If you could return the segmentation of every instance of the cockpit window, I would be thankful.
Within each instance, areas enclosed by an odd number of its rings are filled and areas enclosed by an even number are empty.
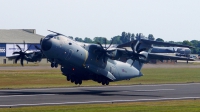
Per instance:
[[[56,35],[51,34],[49,35],[47,35],[46,38],[52,38]]]

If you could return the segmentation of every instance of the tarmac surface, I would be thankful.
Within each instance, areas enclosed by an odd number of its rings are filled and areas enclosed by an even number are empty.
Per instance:
[[[4,90],[0,90],[0,107],[9,107],[28,106],[51,105],[57,105],[76,104],[99,103],[112,103],[125,102],[148,101],[173,100],[190,99],[200,99],[200,83],[190,83],[186,84],[171,84],[149,85],[141,85],[119,86],[112,86],[90,87],[84,87],[62,88],[57,88],[35,89],[24,89]]]
[[[181,63],[179,63],[173,64],[175,63],[169,64],[144,64],[143,68],[200,68],[200,64],[195,65],[191,64],[188,64],[185,62]],[[39,69],[37,70],[42,69],[60,69],[60,67],[56,68],[51,68],[50,65],[46,64],[47,65],[32,66],[24,65],[26,66],[0,66],[0,70],[35,70]]]
[[[112,86],[90,87],[85,87],[63,88],[55,88],[33,89],[0,89],[0,108],[5,107],[31,106],[48,105],[57,105],[76,104],[99,103],[111,103],[124,102],[147,101],[172,100],[187,99],[200,99],[200,83],[189,83],[185,84],[171,84],[149,85],[141,85],[119,86]],[[192,68],[200,68],[200,65],[194,65],[183,63],[181,64],[145,64],[143,68],[185,68],[183,67]],[[30,69],[35,70],[44,69],[52,69],[50,66],[46,65],[44,66],[28,66],[20,67],[22,66],[8,67],[0,67],[0,70],[25,70]],[[61,69],[59,67],[56,69]]]

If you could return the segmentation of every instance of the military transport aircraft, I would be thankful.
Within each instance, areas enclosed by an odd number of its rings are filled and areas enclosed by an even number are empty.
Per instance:
[[[189,48],[183,47],[153,47],[151,51],[151,53],[175,53],[177,57],[178,56],[182,56],[189,57],[191,53],[191,50]]]
[[[67,80],[73,83],[78,84],[82,84],[82,80],[92,80],[102,84],[103,85],[109,85],[109,82],[129,79],[142,76],[141,69],[144,63],[146,63],[148,59],[155,58],[171,59],[182,60],[187,60],[188,58],[174,56],[170,56],[162,55],[154,53],[150,53],[147,45],[142,43],[141,41],[137,40],[136,43],[132,42],[129,47],[124,44],[125,47],[110,48],[111,44],[107,47],[99,43],[95,44],[90,44],[78,42],[75,41],[62,34],[56,32],[50,31],[55,34],[48,35],[44,38],[40,40],[41,49],[37,45],[36,48],[40,50],[37,52],[45,56],[51,64],[51,67],[57,67],[59,63],[61,67],[62,74],[66,76]],[[21,59],[21,63],[23,66],[23,59],[29,55],[26,51],[21,50],[18,52],[14,52],[14,54],[19,54],[15,61]],[[35,56],[33,54],[32,58]],[[28,57],[31,59],[31,56]],[[191,60],[193,59],[188,59]]]
[[[176,56],[185,57],[189,59],[190,57],[191,52],[190,48],[194,48],[195,47],[185,45],[169,43],[165,42],[161,42],[149,40],[144,38],[145,37],[137,37],[137,40],[136,40],[123,44],[116,46],[119,48],[123,47],[127,47],[131,45],[131,44],[135,44],[137,41],[138,39],[143,46],[144,47],[148,48],[149,53],[156,53],[158,56],[158,54],[165,55],[172,55]],[[157,59],[162,61],[163,60],[171,60],[171,58],[164,58],[161,56],[162,57],[150,58],[151,59]],[[159,46],[166,46],[164,47],[157,47]],[[190,60],[187,60],[187,64],[188,62]]]

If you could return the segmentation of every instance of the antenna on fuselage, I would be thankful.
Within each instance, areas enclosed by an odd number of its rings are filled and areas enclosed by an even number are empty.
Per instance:
[[[60,33],[54,31],[48,30],[49,31],[58,35],[62,35],[66,37],[67,37],[67,36]]]
[[[65,35],[54,31],[48,30],[49,31],[56,34],[57,36],[60,35],[64,36],[72,40],[74,40],[68,36]]]

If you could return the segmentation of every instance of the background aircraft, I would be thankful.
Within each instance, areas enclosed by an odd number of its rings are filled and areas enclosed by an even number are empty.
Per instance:
[[[178,56],[182,56],[189,57],[191,53],[191,50],[189,48],[183,47],[156,47],[154,46],[151,50],[152,53],[175,53],[177,57]]]
[[[157,55],[161,54],[159,55],[170,55],[181,56],[185,57],[189,59],[190,57],[191,52],[190,48],[194,48],[191,46],[183,45],[170,43],[154,41],[145,39],[143,38],[137,38],[137,40],[134,40],[130,42],[123,44],[117,46],[117,48],[126,47],[127,49],[131,49],[128,47],[132,44],[134,44],[139,40],[141,42],[141,46],[148,49],[146,50],[149,51],[151,53],[156,53]],[[162,61],[165,60],[172,60],[172,58],[163,58],[163,56],[159,57],[157,57],[155,58],[151,57],[151,59],[157,59]],[[169,46],[167,47],[156,47],[158,46]],[[187,62],[188,64],[188,59]],[[177,47],[174,47],[175,46]]]
[[[46,58],[45,57],[42,52],[40,48],[38,46],[34,46],[39,50],[35,51],[29,51],[29,50],[31,46],[31,45],[29,46],[27,50],[22,49],[19,45],[15,45],[19,48],[19,51],[13,52],[13,56],[9,56],[5,58],[8,58],[10,60],[14,59],[16,64],[19,59],[21,64],[23,67],[23,61],[25,60],[29,62],[38,62],[38,61],[40,62],[42,58]],[[23,42],[24,46],[23,48],[25,48],[25,41]]]

